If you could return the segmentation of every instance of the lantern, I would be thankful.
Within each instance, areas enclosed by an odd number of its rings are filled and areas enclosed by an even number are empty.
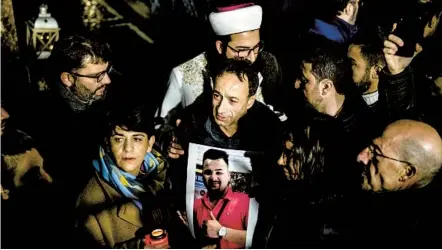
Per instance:
[[[27,39],[27,45],[36,53],[37,59],[45,59],[49,57],[53,48],[54,44],[59,38],[59,33],[60,29],[56,20],[47,11],[48,8],[46,4],[42,4],[40,7],[40,12],[37,18],[33,21],[26,21],[27,27],[26,35]]]

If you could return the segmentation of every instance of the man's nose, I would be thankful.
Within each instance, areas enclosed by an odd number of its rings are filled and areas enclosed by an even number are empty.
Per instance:
[[[253,63],[254,62],[255,62],[257,55],[255,53],[251,52],[247,57],[244,58],[246,59]]]
[[[217,110],[218,114],[222,114],[226,112],[227,112],[227,105],[226,100],[222,99],[224,100],[221,100],[217,108]]]
[[[299,89],[300,87],[301,81],[298,79],[296,79],[294,85],[295,89]]]
[[[363,164],[367,165],[370,160],[370,152],[368,148],[368,147],[366,148],[358,154],[357,159],[357,161],[363,163]]]
[[[106,85],[111,83],[111,81],[110,77],[108,73],[106,73],[101,83],[102,85]]]

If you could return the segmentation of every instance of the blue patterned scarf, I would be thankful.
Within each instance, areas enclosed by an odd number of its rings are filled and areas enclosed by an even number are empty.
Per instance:
[[[137,207],[142,211],[142,205],[139,199],[140,194],[145,192],[144,186],[140,179],[135,176],[124,171],[117,167],[112,158],[106,153],[104,149],[100,145],[99,152],[99,159],[93,160],[93,164],[96,170],[107,183],[109,184],[126,197],[132,200]],[[151,173],[156,172],[157,168],[160,164],[160,163],[155,155],[160,154],[153,150],[151,152],[147,153],[142,164],[141,169],[144,174],[143,178],[145,178],[151,174]]]

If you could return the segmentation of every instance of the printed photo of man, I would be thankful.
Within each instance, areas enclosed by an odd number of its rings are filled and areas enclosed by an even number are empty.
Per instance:
[[[250,199],[248,195],[243,193],[233,191],[230,183],[231,179],[228,163],[228,155],[225,151],[213,149],[208,149],[203,156],[203,180],[207,191],[201,199],[195,200],[194,209],[195,231],[198,239],[201,243],[203,248],[245,248],[249,206]]]

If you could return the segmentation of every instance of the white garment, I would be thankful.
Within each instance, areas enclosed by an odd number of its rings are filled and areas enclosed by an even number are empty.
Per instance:
[[[204,52],[192,59],[174,68],[171,73],[168,84],[168,88],[165,96],[160,108],[156,113],[156,117],[159,116],[163,118],[167,116],[169,112],[181,103],[182,107],[184,108],[192,104],[199,95],[203,93],[204,83],[203,71],[204,71],[207,64],[205,53]],[[261,86],[260,85],[257,90],[256,99],[265,104],[263,99]],[[259,72],[259,84],[261,85],[262,80],[262,76]]]
[[[378,101],[379,97],[379,93],[380,92],[376,91],[375,92],[364,94],[362,96],[367,105],[371,106],[372,105],[376,103]]]

